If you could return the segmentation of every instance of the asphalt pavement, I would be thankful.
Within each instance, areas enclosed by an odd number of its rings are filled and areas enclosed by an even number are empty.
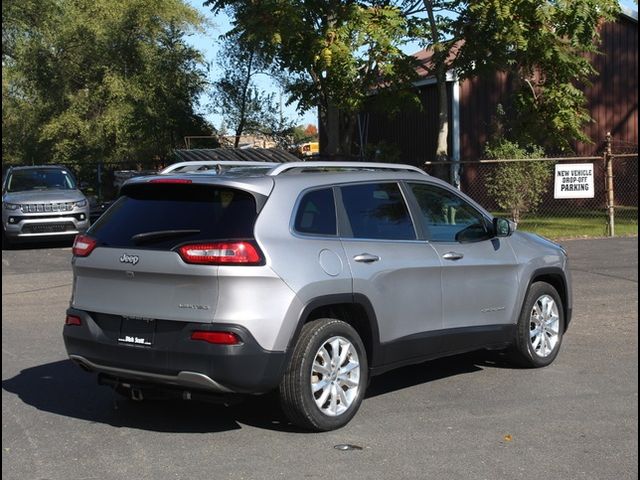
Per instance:
[[[512,368],[499,354],[478,352],[411,366],[374,378],[362,407],[351,423],[339,431],[317,434],[300,432],[286,422],[273,397],[256,397],[232,406],[180,401],[136,402],[118,399],[107,387],[96,386],[95,375],[87,374],[67,360],[61,334],[72,283],[69,245],[2,251],[2,479],[44,480],[93,479],[388,479],[638,479],[638,238],[563,241],[570,254],[574,285],[574,317],[557,360],[548,368],[533,370]],[[357,446],[347,451],[334,448],[342,444]]]

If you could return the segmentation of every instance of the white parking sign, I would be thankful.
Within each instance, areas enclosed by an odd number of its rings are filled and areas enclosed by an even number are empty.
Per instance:
[[[555,164],[554,198],[560,199],[563,198],[594,198],[594,173],[593,163],[587,164]]]

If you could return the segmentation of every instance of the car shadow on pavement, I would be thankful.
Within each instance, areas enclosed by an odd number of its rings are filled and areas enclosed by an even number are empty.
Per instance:
[[[372,378],[371,384],[367,391],[366,398],[370,398],[417,385],[431,382],[446,378],[480,371],[484,368],[499,368],[512,369],[517,368],[509,362],[503,352],[495,351],[480,350],[472,352],[433,360],[393,370]]]
[[[18,375],[2,382],[3,389],[16,395],[25,403],[43,411],[97,423],[103,423],[118,427],[126,427],[152,431],[184,433],[204,433],[231,430],[241,428],[224,405],[214,405],[213,410],[209,404],[194,402],[185,407],[185,402],[175,401],[151,401],[135,402],[119,396],[109,387],[97,385],[95,374],[89,374],[80,370],[70,359],[23,369]]]
[[[109,387],[97,385],[95,374],[86,374],[68,359],[24,369],[15,377],[2,381],[2,389],[18,396],[23,402],[39,410],[95,423],[102,423],[114,426],[161,432],[186,433],[212,433],[240,429],[244,425],[276,431],[305,433],[288,421],[279,407],[277,395],[249,396],[243,398],[240,402],[228,405],[196,401],[172,400],[174,399],[133,401],[120,396]],[[373,397],[439,379],[481,370],[485,366],[498,366],[492,360],[486,361],[486,352],[458,356],[398,369],[374,378],[366,396]]]

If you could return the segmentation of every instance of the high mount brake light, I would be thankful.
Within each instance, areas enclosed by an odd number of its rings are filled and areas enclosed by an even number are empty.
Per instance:
[[[160,178],[156,179],[153,179],[149,181],[149,183],[160,184],[188,184],[192,183],[192,180],[188,179],[172,178]]]
[[[97,241],[93,238],[87,235],[76,235],[72,249],[73,255],[79,257],[86,257],[94,250],[97,245]]]
[[[264,261],[261,253],[257,246],[250,242],[244,241],[236,241],[234,242],[218,242],[195,244],[190,244],[182,246],[178,249],[178,253],[186,263],[195,264],[218,265],[259,265]]]

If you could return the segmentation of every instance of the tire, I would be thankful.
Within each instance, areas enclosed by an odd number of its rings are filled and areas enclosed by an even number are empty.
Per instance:
[[[535,282],[529,287],[517,325],[516,337],[511,354],[512,360],[518,365],[529,368],[537,368],[544,367],[552,363],[558,354],[562,341],[565,323],[564,307],[558,293],[554,287],[545,282]]]
[[[279,393],[282,410],[289,420],[297,426],[314,431],[327,431],[339,428],[347,424],[356,413],[362,401],[368,382],[368,366],[366,352],[358,333],[347,323],[334,319],[319,319],[304,325],[295,346],[286,371],[280,384]]]

